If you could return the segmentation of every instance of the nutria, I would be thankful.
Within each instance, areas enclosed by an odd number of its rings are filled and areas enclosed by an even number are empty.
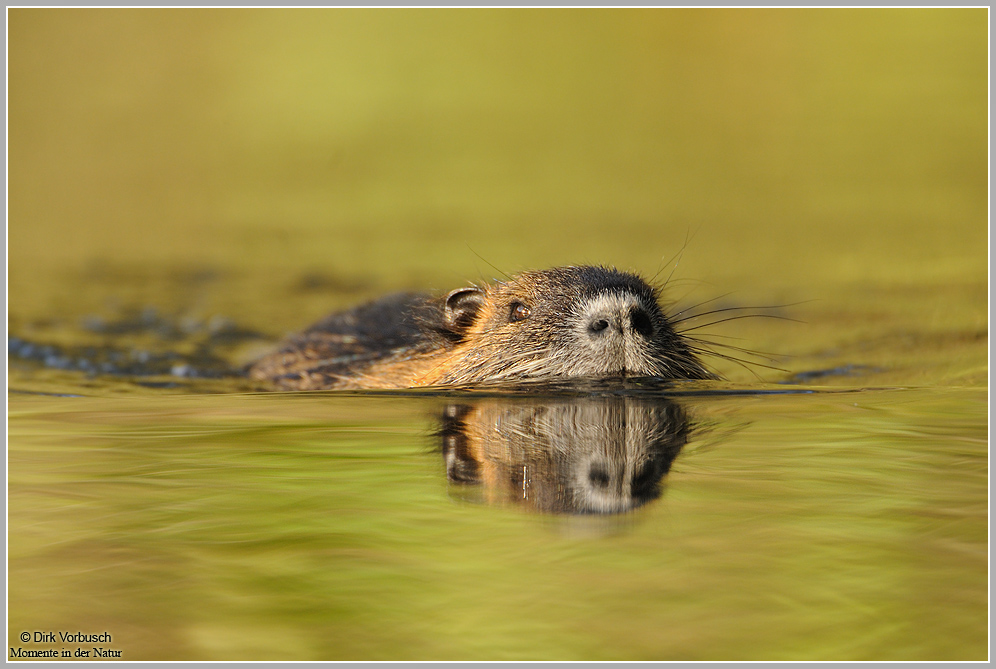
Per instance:
[[[469,385],[499,381],[654,376],[667,379],[702,379],[715,378],[699,361],[688,342],[675,329],[660,307],[658,291],[638,276],[607,267],[571,266],[523,273],[493,285],[462,287],[438,299],[419,294],[398,294],[330,316],[288,339],[278,350],[253,364],[249,370],[251,378],[270,381],[280,388],[292,390],[347,388],[355,389]]]

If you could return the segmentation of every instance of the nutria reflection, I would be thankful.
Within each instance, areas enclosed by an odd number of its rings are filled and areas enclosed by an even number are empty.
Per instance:
[[[456,484],[476,484],[482,486],[483,497],[490,503],[518,503],[543,512],[578,514],[605,514],[629,511],[660,496],[662,479],[687,440],[690,425],[685,412],[676,402],[662,398],[650,399],[617,396],[563,399],[524,400],[491,398],[447,406],[443,414],[442,445],[449,480]]]

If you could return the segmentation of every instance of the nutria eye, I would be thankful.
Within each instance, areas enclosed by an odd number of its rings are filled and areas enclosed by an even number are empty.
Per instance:
[[[511,305],[511,309],[509,318],[509,322],[516,322],[524,320],[529,317],[530,313],[531,313],[529,308],[521,303],[516,302]]]

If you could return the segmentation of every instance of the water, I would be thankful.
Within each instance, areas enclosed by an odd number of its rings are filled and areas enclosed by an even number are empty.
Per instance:
[[[889,388],[842,391],[678,387],[671,395],[628,389],[579,397],[295,393],[50,398],[19,393],[10,396],[10,630],[108,631],[126,659],[823,659],[979,659],[987,648],[987,458],[986,391]],[[500,425],[511,438],[480,436]]]
[[[988,12],[984,10],[313,11],[13,10],[9,14],[8,353],[8,648],[121,651],[123,660],[537,659],[982,660],[988,656]],[[283,336],[337,309],[396,290],[446,291],[516,271],[585,262],[610,264],[656,278],[668,309],[782,306],[761,312],[780,317],[729,321],[691,333],[713,342],[772,354],[764,367],[713,357],[707,361],[726,381],[438,392],[273,393],[236,373]],[[33,633],[111,633],[108,642],[35,642]]]

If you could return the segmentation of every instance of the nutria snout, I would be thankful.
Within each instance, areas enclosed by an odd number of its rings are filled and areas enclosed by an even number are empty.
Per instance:
[[[392,388],[467,385],[499,381],[531,379],[543,380],[643,376],[671,379],[714,379],[660,308],[658,291],[636,275],[605,267],[571,266],[524,273],[495,284],[460,288],[439,299],[417,294],[394,295],[326,318],[285,342],[279,350],[252,365],[251,376],[287,389],[362,388]]]

